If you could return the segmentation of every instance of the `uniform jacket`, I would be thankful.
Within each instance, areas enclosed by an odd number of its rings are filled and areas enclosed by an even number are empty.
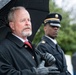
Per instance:
[[[65,59],[63,50],[61,49],[59,45],[54,44],[50,39],[45,36],[43,36],[41,41],[38,45],[37,47],[39,51],[40,49],[40,51],[45,53],[46,52],[50,53],[55,57],[56,61],[56,65],[58,68],[58,69],[62,74],[59,75],[70,75],[70,74],[67,70],[66,60]]]
[[[31,49],[26,45],[24,45],[24,43],[16,37],[10,33],[6,36],[6,39],[1,43],[0,44],[0,75],[36,75],[33,69],[33,67],[37,67],[40,63],[41,59],[40,60],[40,56],[39,56],[35,53],[35,49],[33,49],[35,48]]]

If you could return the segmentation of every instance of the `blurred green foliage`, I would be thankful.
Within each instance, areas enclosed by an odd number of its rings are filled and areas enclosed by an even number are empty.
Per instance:
[[[72,19],[69,17],[70,13],[71,12],[67,12],[63,10],[63,9],[58,7],[53,0],[50,0],[49,5],[49,11],[52,12],[56,12],[61,14],[63,18],[61,22],[61,27],[58,35],[57,40],[59,44],[66,54],[70,54],[71,56],[75,51],[76,53],[76,45],[75,47],[76,43],[76,24],[73,23],[71,24]],[[36,34],[34,38],[33,43],[37,45],[40,41],[42,36],[44,35],[43,27],[43,23],[40,28],[39,28],[37,33]]]

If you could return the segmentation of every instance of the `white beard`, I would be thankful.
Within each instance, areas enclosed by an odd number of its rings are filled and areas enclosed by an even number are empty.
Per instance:
[[[32,35],[32,31],[27,32],[23,31],[22,34],[22,35],[27,37]]]

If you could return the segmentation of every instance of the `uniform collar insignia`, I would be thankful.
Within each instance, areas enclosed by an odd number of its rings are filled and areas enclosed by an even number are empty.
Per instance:
[[[45,43],[45,41],[43,39],[41,43]]]

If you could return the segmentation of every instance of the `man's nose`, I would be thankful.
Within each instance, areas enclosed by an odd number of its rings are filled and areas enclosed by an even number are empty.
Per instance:
[[[26,25],[29,25],[29,21],[25,21]]]

